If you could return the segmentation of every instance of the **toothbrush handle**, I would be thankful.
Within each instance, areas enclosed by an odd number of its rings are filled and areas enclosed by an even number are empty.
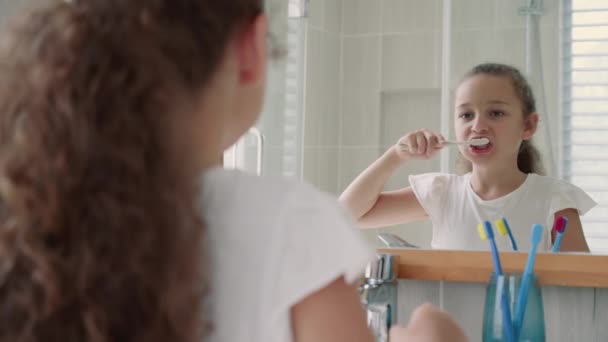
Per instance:
[[[448,145],[456,145],[469,144],[472,142],[468,141],[461,141],[463,142],[455,141],[444,141],[442,145],[442,147],[444,147]],[[405,152],[409,151],[407,144],[401,143],[398,144],[400,150]]]
[[[513,251],[518,251],[518,248],[515,240],[512,234],[510,229],[507,230],[507,231],[510,239]]]
[[[563,237],[563,233],[558,233],[556,237],[556,239],[552,248],[552,252],[555,253],[559,252],[560,246],[561,246],[561,242]]]
[[[497,247],[493,238],[490,239],[491,248],[491,252],[493,259],[494,264],[495,272],[498,275],[503,275],[503,272],[500,261]]]
[[[532,275],[537,245],[533,244],[533,245],[528,256],[528,259],[523,274],[518,297],[515,308],[515,320],[514,324],[515,328],[515,335],[516,339],[519,339],[519,336],[523,322],[531,280],[532,280]]]
[[[531,278],[531,274],[524,273],[521,284],[517,303],[515,309],[515,323],[514,321],[515,335],[516,339],[519,339],[520,336],[526,309],[528,296],[530,285]]]
[[[503,326],[506,338],[507,338],[507,342],[515,342],[515,335],[513,323],[511,317],[509,302],[506,291],[505,287],[503,285],[503,291],[501,297],[501,310],[503,322]]]
[[[400,143],[398,145],[400,150],[404,152],[408,152],[409,150],[408,146],[406,144]],[[444,146],[449,145],[446,143],[444,143]]]

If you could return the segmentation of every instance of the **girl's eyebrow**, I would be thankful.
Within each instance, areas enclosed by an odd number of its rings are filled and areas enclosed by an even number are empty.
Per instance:
[[[507,105],[507,106],[511,104],[508,103],[500,100],[491,100],[493,101],[489,101],[488,104],[492,104]]]
[[[510,106],[511,104],[507,102],[500,100],[490,100],[492,101],[488,101],[487,104],[494,104]],[[457,108],[463,108],[471,106],[469,105],[471,104],[467,102],[458,105]]]

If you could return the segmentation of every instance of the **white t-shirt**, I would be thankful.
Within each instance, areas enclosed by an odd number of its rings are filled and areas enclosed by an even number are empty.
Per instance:
[[[330,195],[319,192],[309,185],[278,179],[263,178],[238,171],[215,168],[203,174],[201,202],[204,218],[208,232],[208,248],[211,265],[211,293],[207,304],[213,321],[214,329],[210,341],[252,342],[291,341],[290,307],[342,275],[348,283],[353,283],[362,274],[366,264],[373,256],[373,250],[367,244],[345,210]]]
[[[470,187],[470,173],[462,176],[452,174],[430,173],[410,176],[410,184],[417,198],[431,219],[433,226],[432,248],[440,249],[489,250],[489,243],[480,239],[477,228],[478,224],[484,221],[494,222],[504,216],[509,224],[519,250],[529,251],[531,243],[531,228],[533,224],[542,224],[545,228],[545,233],[537,251],[549,251],[551,247],[551,232],[555,213],[563,209],[574,208],[582,215],[595,206],[596,202],[581,189],[565,181],[529,173],[523,184],[511,193],[493,200],[482,200]],[[512,250],[508,236],[501,236],[494,229],[496,244],[500,250]]]

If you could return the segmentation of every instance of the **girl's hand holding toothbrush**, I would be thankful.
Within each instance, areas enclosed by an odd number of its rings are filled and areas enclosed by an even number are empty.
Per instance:
[[[440,150],[444,147],[446,140],[442,135],[426,129],[419,129],[406,135],[399,139],[399,140],[395,146],[395,150],[398,156],[402,159],[430,159]]]
[[[421,129],[406,135],[400,139],[394,148],[398,156],[402,159],[408,159],[412,158],[419,159],[430,159],[440,150],[447,145],[466,145],[481,146],[489,144],[489,139],[484,137],[480,137],[465,141],[448,141],[440,134],[425,129]]]

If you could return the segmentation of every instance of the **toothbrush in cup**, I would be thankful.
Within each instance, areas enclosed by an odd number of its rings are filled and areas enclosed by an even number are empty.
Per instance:
[[[519,339],[523,323],[529,290],[531,285],[537,248],[542,238],[543,230],[543,226],[539,224],[534,224],[532,228],[531,241],[531,249],[529,253],[527,261],[522,278],[518,297],[516,302],[514,324],[516,341]]]
[[[555,221],[553,228],[553,229],[556,233],[556,236],[555,241],[553,245],[552,252],[555,253],[559,252],[559,251],[561,244],[562,239],[567,227],[568,223],[568,218],[564,216],[559,216]]]
[[[500,261],[500,259],[497,247],[495,243],[494,236],[491,223],[489,221],[485,221],[483,225],[481,223],[477,226],[480,237],[483,240],[489,240],[492,254],[497,283],[497,289],[498,287],[498,281],[499,277],[504,275]],[[503,327],[507,342],[516,342],[514,329],[510,311],[509,300],[503,286],[500,301],[501,299],[501,311],[503,322]]]
[[[503,236],[508,235],[510,240],[513,251],[518,251],[518,248],[515,240],[513,236],[509,225],[506,219],[504,218],[495,221],[495,224],[499,233]]]
[[[444,145],[464,145],[481,146],[486,145],[490,142],[488,138],[475,138],[467,141],[445,141],[441,144]],[[403,143],[399,143],[398,145],[401,150],[402,151],[407,152],[409,149],[407,144]]]

